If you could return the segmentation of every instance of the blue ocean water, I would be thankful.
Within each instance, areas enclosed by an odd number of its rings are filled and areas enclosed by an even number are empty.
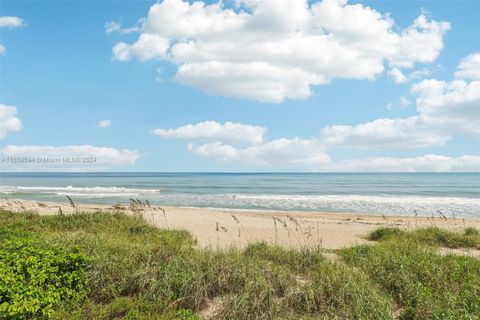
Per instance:
[[[153,204],[192,207],[210,207],[214,208],[260,210],[349,212],[353,213],[413,215],[416,210],[421,215],[430,215],[440,209],[444,214],[467,217],[480,217],[480,173],[0,173],[0,196],[4,197],[46,201],[66,201],[65,195],[72,197],[76,202],[102,204],[128,203],[130,198],[147,199]]]

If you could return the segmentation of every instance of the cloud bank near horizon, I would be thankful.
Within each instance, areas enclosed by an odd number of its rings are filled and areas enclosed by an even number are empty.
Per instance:
[[[455,73],[456,80],[442,81],[434,79],[425,79],[411,86],[411,93],[416,95],[416,106],[417,114],[406,118],[378,119],[358,125],[333,125],[322,128],[318,136],[307,139],[297,137],[266,140],[267,128],[238,123],[233,124],[229,122],[224,124],[213,121],[184,125],[177,128],[163,129],[156,129],[151,132],[164,138],[185,139],[190,141],[187,145],[189,151],[200,156],[222,162],[235,162],[250,166],[266,166],[285,165],[295,167],[304,166],[317,171],[480,171],[480,156],[470,155],[456,157],[428,154],[423,156],[399,158],[391,157],[379,157],[333,161],[328,154],[328,149],[335,147],[343,147],[374,150],[418,149],[430,146],[444,145],[458,134],[465,134],[478,139],[480,135],[480,81],[476,80],[476,74],[480,74],[480,64],[475,63],[479,54],[475,53],[462,59]],[[246,146],[238,143],[233,137],[241,137]]]

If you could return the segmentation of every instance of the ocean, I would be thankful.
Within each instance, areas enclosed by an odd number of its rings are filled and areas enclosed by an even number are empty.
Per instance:
[[[438,215],[437,210],[448,216],[480,218],[480,173],[0,173],[0,196],[4,197],[43,201],[66,201],[66,194],[79,203],[105,204],[128,203],[130,198],[143,200],[147,199],[151,204],[173,206],[221,208],[235,210],[322,211],[327,212],[344,212],[362,214],[395,215],[413,215],[417,213],[425,216]]]

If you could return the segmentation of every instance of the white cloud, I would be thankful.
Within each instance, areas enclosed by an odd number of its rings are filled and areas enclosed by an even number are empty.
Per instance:
[[[411,92],[416,95],[416,103],[417,115],[406,118],[388,119],[379,119],[362,124],[354,125],[339,125],[329,126],[321,130],[321,138],[326,145],[336,145],[352,147],[385,149],[390,148],[414,148],[444,144],[452,138],[455,134],[462,133],[470,134],[478,137],[480,133],[480,81],[455,80],[450,82],[431,79],[427,79],[411,86]],[[407,106],[411,102],[405,97],[400,97],[400,106]],[[394,104],[388,104],[386,109],[392,109]],[[461,61],[470,61],[470,59],[465,59]],[[463,70],[461,63],[459,70]]]
[[[121,22],[117,22],[113,21],[106,22],[104,26],[106,34],[110,34],[116,32],[120,33],[121,34],[128,34],[140,32],[143,29],[144,19],[140,19],[136,24],[134,27],[128,28],[123,28]]]
[[[465,79],[480,80],[480,53],[474,53],[462,59],[459,65],[458,70],[455,74],[456,77]]]
[[[200,156],[224,162],[237,162],[246,165],[268,166],[269,165],[310,166],[326,162],[330,159],[324,152],[324,148],[317,139],[302,139],[296,138],[288,139],[284,138],[267,141],[263,141],[267,128],[246,124],[227,122],[223,124],[213,121],[206,121],[195,124],[190,124],[171,129],[156,129],[151,132],[164,138],[171,138],[192,140],[200,140],[200,143],[188,142],[188,150]]]
[[[397,148],[407,149],[416,148],[433,145],[441,145],[446,143],[451,137],[451,135],[435,130],[423,124],[417,116],[413,116],[408,118],[386,119],[379,119],[366,123],[352,126],[350,125],[339,125],[327,126],[321,130],[321,139],[327,145],[339,145],[343,147],[371,148],[378,149],[399,149]]]
[[[402,31],[398,47],[394,55],[390,60],[391,65],[399,67],[404,67],[411,68],[417,62],[421,62],[426,63],[435,61],[439,53],[443,47],[443,34],[450,29],[450,24],[447,22],[428,21],[425,15],[421,15],[415,20],[413,24],[406,29]]]
[[[427,79],[411,86],[411,94],[416,96],[416,106],[417,114],[406,118],[378,119],[366,123],[354,125],[335,125],[324,127],[319,136],[311,139],[291,138],[284,138],[268,141],[262,140],[267,128],[257,126],[258,131],[251,135],[233,130],[232,126],[222,125],[213,121],[184,126],[174,129],[157,129],[153,132],[165,138],[203,139],[208,141],[196,144],[188,143],[188,149],[198,155],[224,162],[230,161],[251,165],[272,165],[305,166],[325,171],[479,171],[479,156],[474,155],[458,157],[431,155],[409,158],[380,157],[376,158],[343,160],[331,163],[326,151],[333,146],[383,150],[390,149],[407,149],[446,144],[456,134],[470,134],[478,138],[480,131],[480,81],[453,80],[449,82],[432,79]],[[411,103],[407,96],[401,96],[398,106],[405,107]],[[239,140],[234,140],[238,136],[245,136],[242,142],[247,145],[238,146]],[[256,127],[237,123],[238,128]],[[393,108],[394,104],[388,104],[386,108]]]
[[[192,140],[207,140],[199,143],[189,142],[187,146],[189,151],[199,156],[222,162],[229,162],[252,167],[283,168],[299,168],[317,171],[385,171],[396,172],[435,171],[480,171],[480,156],[469,155],[458,157],[431,155],[407,158],[381,157],[332,161],[327,153],[328,148],[334,145],[369,148],[401,148],[405,149],[444,143],[450,139],[450,135],[432,131],[432,128],[421,124],[418,115],[404,119],[379,119],[366,124],[355,126],[332,126],[324,128],[321,133],[320,137],[308,139],[294,138],[283,138],[267,141],[262,141],[266,128],[236,123],[228,125],[223,125],[213,121],[208,121],[193,125],[187,125],[172,129],[157,129],[153,132],[165,138],[174,138]],[[241,141],[235,138],[236,135],[249,137]],[[243,130],[247,127],[257,130]]]
[[[454,134],[461,132],[476,135],[480,134],[480,81],[466,82],[462,80],[457,80],[450,82],[428,79],[412,86],[412,93],[417,94],[416,103],[417,115],[406,118],[386,119],[377,119],[366,123],[355,125],[339,125],[327,126],[321,130],[321,138],[325,144],[347,147],[385,149],[400,148],[416,148],[434,145],[442,145],[449,141]],[[400,100],[400,104],[408,105],[409,101],[405,98]],[[387,108],[392,109],[394,104],[388,104]]]
[[[17,112],[16,107],[10,106],[4,104],[0,104],[0,139],[4,139],[8,131],[19,131],[22,127],[20,119],[16,116]]]
[[[18,17],[12,16],[0,16],[0,28],[17,28],[22,27],[26,25],[22,19]],[[4,54],[7,50],[5,46],[1,44],[0,45],[0,56]]]
[[[464,132],[476,134],[480,134],[480,81],[476,81],[466,82],[462,80],[456,80],[449,82],[430,79],[416,84],[412,87],[412,91],[418,94],[416,101],[418,113],[422,123],[433,128],[440,128],[446,132]]]
[[[98,127],[101,128],[109,128],[111,126],[112,122],[111,120],[105,119],[107,120],[102,120],[98,123]]]
[[[169,45],[167,40],[157,35],[144,33],[140,35],[139,39],[132,45],[128,45],[124,43],[118,43],[113,49],[114,56],[114,60],[123,61],[128,61],[134,56],[138,57],[142,61],[153,59],[159,59],[165,57],[165,55]]]
[[[17,28],[25,26],[25,24],[23,20],[21,18],[13,16],[0,16],[0,28]]]
[[[171,129],[155,129],[151,132],[164,138],[188,139],[192,140],[197,139],[208,139],[226,142],[240,143],[255,144],[259,144],[263,141],[263,137],[266,131],[265,127],[230,122],[226,122],[223,124],[213,121],[207,121],[194,124],[190,124]]]
[[[52,171],[96,171],[133,165],[141,155],[136,150],[120,149],[105,147],[97,147],[89,145],[55,146],[45,146],[25,145],[21,146],[13,145],[8,145],[0,150],[0,169],[6,171],[37,171],[41,170]]]
[[[430,75],[430,70],[426,68],[424,68],[417,70],[413,71],[408,74],[408,80],[411,81],[425,78],[426,76]]]
[[[400,96],[399,106],[403,108],[407,107],[407,106],[411,105],[411,102],[407,97],[403,96],[401,98]]]
[[[453,157],[429,154],[425,156],[406,158],[383,157],[359,159],[347,160],[337,162],[318,167],[319,171],[365,172],[480,172],[480,156],[467,155],[459,157]]]
[[[121,30],[121,25],[119,22],[111,21],[110,22],[106,22],[104,26],[105,29],[105,33],[108,34]]]
[[[286,68],[277,67],[263,62],[258,62],[246,64],[239,63],[217,62],[207,62],[198,64],[184,64],[179,67],[176,77],[178,82],[194,86],[203,90],[208,93],[226,96],[257,100],[264,102],[280,102],[286,98],[299,99],[306,98],[311,95],[310,84],[314,83],[319,84],[325,81],[312,74],[300,69]]]
[[[328,155],[324,152],[324,148],[315,140],[301,139],[297,138],[289,139],[282,138],[255,145],[242,148],[237,147],[217,141],[210,143],[199,145],[189,144],[188,149],[198,155],[223,162],[235,162],[246,165],[263,166],[314,166],[326,163],[330,160]]]
[[[396,67],[394,67],[388,71],[388,74],[393,80],[396,84],[401,84],[409,82],[415,80],[423,78],[429,75],[430,73],[429,69],[424,68],[417,70],[411,72],[407,74],[403,71]]]
[[[400,84],[408,82],[408,78],[405,75],[400,69],[395,67],[396,68],[392,68],[388,73],[388,75],[392,77],[395,83]]]
[[[354,79],[373,79],[384,71],[385,62],[397,68],[411,67],[417,62],[433,62],[443,46],[443,33],[449,29],[449,24],[444,22],[428,21],[424,14],[415,20],[412,26],[400,32],[393,31],[394,22],[389,16],[361,4],[348,4],[343,0],[332,0],[316,1],[310,4],[305,0],[265,1],[252,0],[237,2],[241,7],[234,9],[224,8],[222,2],[208,5],[200,1],[191,3],[180,0],[164,0],[151,7],[142,27],[142,32],[138,40],[131,44],[120,42],[113,49],[114,60],[126,61],[136,57],[142,61],[154,59],[170,61],[178,66],[176,80],[213,94],[272,102],[280,102],[286,99],[302,99],[311,95],[313,86],[324,84],[335,78]],[[112,31],[120,27],[112,24]]]

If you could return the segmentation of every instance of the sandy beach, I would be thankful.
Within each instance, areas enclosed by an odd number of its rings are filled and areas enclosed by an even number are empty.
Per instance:
[[[435,216],[429,217],[385,216],[351,214],[345,213],[259,211],[236,211],[217,209],[173,207],[165,206],[116,206],[77,204],[73,207],[70,203],[41,202],[13,199],[1,199],[0,204],[1,208],[12,211],[29,211],[43,215],[56,214],[73,214],[77,212],[123,212],[127,214],[140,215],[149,223],[162,228],[181,229],[189,231],[195,238],[199,247],[224,248],[231,246],[242,247],[251,242],[262,241],[289,247],[314,246],[320,246],[326,249],[335,249],[369,242],[364,237],[370,231],[381,226],[394,226],[410,230],[423,227],[435,226],[452,230],[460,230],[466,227],[480,228],[480,219],[469,219]]]

